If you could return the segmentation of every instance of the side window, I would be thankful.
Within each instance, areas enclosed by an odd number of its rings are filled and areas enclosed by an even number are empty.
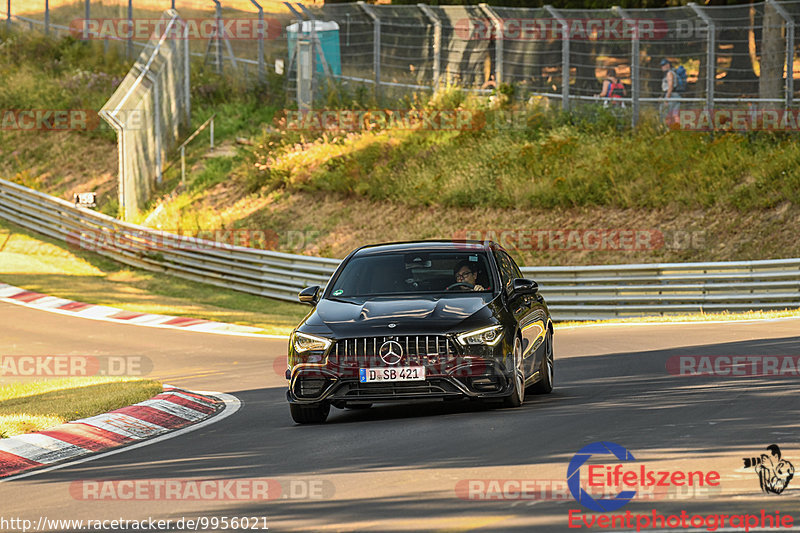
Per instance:
[[[507,254],[498,250],[495,255],[495,256],[500,272],[502,283],[507,293],[511,290],[513,279],[517,277],[512,266],[513,264]]]
[[[522,274],[520,269],[516,263],[511,257],[504,253],[503,253],[508,259],[509,262],[512,268],[513,273],[515,278],[521,278],[525,277]]]

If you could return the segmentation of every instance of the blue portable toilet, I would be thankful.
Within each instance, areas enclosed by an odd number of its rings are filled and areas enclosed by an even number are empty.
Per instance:
[[[300,33],[299,38],[310,38],[312,27],[318,38],[324,55],[333,76],[341,76],[341,63],[339,33],[339,25],[334,21],[323,21],[316,20],[312,21],[304,21],[300,24],[296,23],[286,27],[287,35],[289,58],[293,56],[299,29]],[[323,65],[318,50],[315,50],[315,56],[316,70],[318,74],[325,74]]]

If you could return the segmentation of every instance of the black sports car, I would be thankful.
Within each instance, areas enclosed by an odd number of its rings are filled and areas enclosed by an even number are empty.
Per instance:
[[[508,408],[522,405],[526,390],[547,393],[553,389],[553,324],[536,282],[524,278],[512,258],[499,245],[489,242],[424,241],[365,246],[354,251],[342,262],[321,294],[318,285],[300,291],[299,301],[315,306],[290,336],[286,377],[290,381],[287,395],[293,419],[300,424],[325,422],[331,407],[367,408],[376,402],[467,398],[503,401]]]

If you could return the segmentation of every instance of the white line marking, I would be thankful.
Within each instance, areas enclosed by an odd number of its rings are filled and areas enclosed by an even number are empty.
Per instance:
[[[198,420],[206,417],[210,415],[170,401],[165,399],[160,399],[158,400],[148,400],[141,402],[137,405],[149,407],[178,417],[189,421]]]
[[[163,427],[122,413],[115,413],[111,412],[75,421],[102,429],[125,437],[139,440],[168,431],[168,428]]]
[[[87,453],[87,449],[62,441],[46,435],[36,434],[27,434],[0,440],[0,450],[5,451],[32,461],[43,464],[49,464]]]
[[[240,326],[233,324],[214,322],[203,324],[207,329],[190,329],[194,326],[184,326],[166,325],[159,323],[150,324],[148,318],[148,323],[137,323],[132,320],[115,319],[104,316],[94,316],[86,313],[46,307],[39,307],[3,296],[4,289],[0,289],[0,301],[43,311],[79,318],[138,326],[187,331],[194,333],[207,333],[212,334],[266,339],[289,340],[289,335],[278,335],[244,331],[232,331],[226,328],[251,328],[258,331],[258,327],[248,326]],[[179,317],[163,315],[150,315],[159,317],[155,322],[164,322]],[[12,291],[8,293],[13,295],[24,291],[16,287],[11,287]],[[114,314],[125,310],[114,308]]]
[[[202,394],[213,395],[223,401],[224,405],[223,410],[216,415],[194,425],[178,430],[150,439],[116,449],[57,465],[0,479],[0,483],[11,480],[23,478],[84,463],[153,444],[191,432],[224,419],[238,411],[241,406],[241,401],[234,396],[229,394],[216,392],[205,392]]]

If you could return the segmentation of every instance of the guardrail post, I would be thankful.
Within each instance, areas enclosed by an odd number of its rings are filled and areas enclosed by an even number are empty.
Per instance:
[[[495,82],[497,88],[503,82],[504,78],[503,58],[504,54],[504,24],[502,19],[493,11],[487,3],[482,3],[478,5],[491,21],[494,28],[495,34],[494,42],[495,44]]]
[[[434,25],[433,56],[432,78],[434,91],[438,88],[439,84],[440,72],[441,43],[442,37],[442,25],[440,20],[429,6],[418,2],[417,6],[427,17]]]
[[[707,37],[707,71],[706,104],[707,110],[712,110],[714,106],[714,95],[716,76],[716,30],[714,21],[696,4],[691,2],[687,4],[703,21],[706,25],[708,34]]]
[[[560,22],[562,29],[562,109],[567,112],[570,107],[569,97],[570,81],[570,35],[569,24],[559,11],[547,4],[545,8],[550,14]]]
[[[375,97],[377,102],[380,102],[381,90],[381,75],[380,71],[381,65],[381,23],[379,17],[372,6],[368,5],[362,0],[357,3],[367,15],[372,19],[374,28],[373,33],[373,62],[375,85]]]
[[[618,6],[613,6],[612,10],[616,12],[634,28],[631,39],[631,101],[632,109],[631,126],[635,128],[639,122],[640,104],[639,100],[640,94],[640,38],[639,33],[640,27],[637,20],[633,19],[626,11]]]
[[[785,21],[786,29],[786,68],[785,91],[785,105],[787,110],[791,108],[793,101],[793,66],[795,39],[795,26],[793,17],[786,11],[784,7],[774,0],[766,0]]]

